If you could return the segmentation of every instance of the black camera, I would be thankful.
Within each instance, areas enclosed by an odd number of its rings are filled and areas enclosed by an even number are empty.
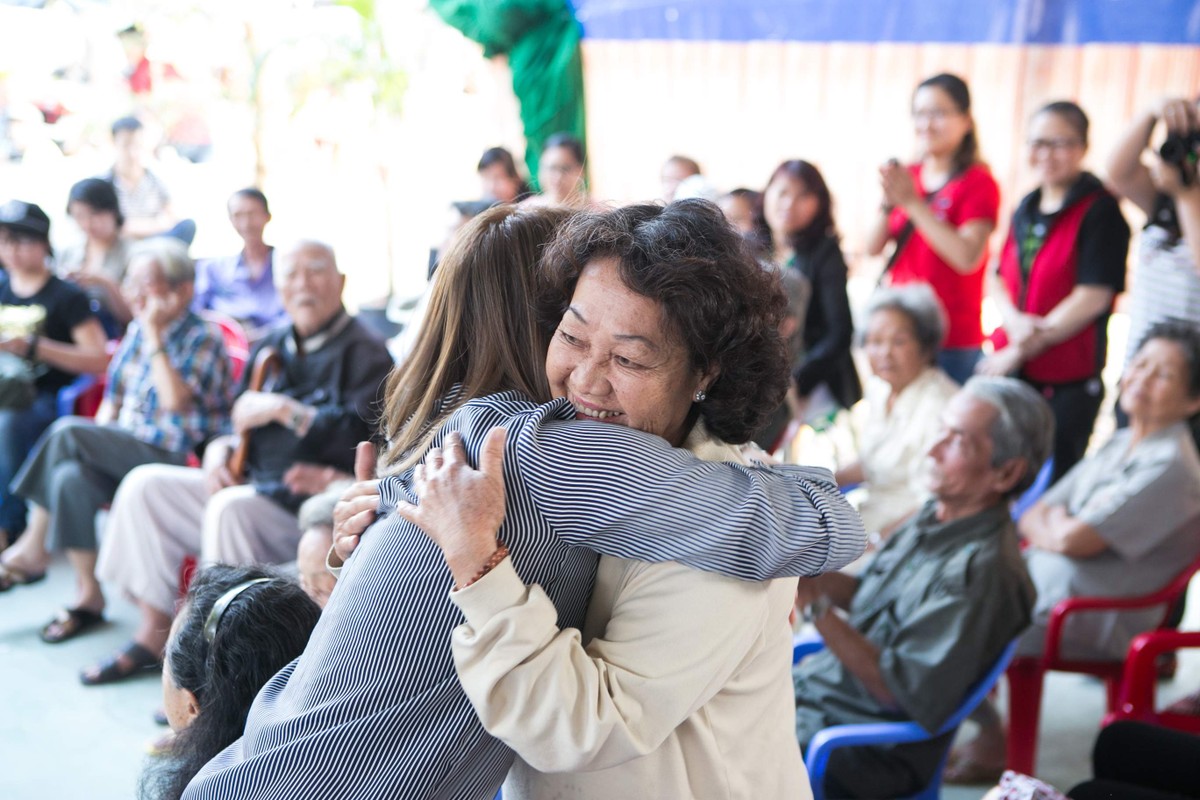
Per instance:
[[[1179,172],[1181,180],[1184,185],[1190,185],[1196,173],[1197,155],[1197,148],[1200,148],[1200,131],[1193,130],[1185,134],[1170,133],[1159,149],[1159,155],[1165,163],[1175,166]]]

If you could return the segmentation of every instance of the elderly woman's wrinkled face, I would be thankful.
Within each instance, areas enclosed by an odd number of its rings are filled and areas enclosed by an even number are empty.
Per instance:
[[[675,447],[682,444],[688,432],[688,418],[696,391],[707,386],[707,379],[690,368],[685,347],[668,330],[661,308],[653,301],[628,289],[619,276],[616,259],[600,259],[590,262],[582,272],[570,304],[549,346],[546,369],[553,396],[568,398],[577,409],[577,418],[623,425],[663,437]]]
[[[1120,386],[1120,405],[1135,423],[1158,429],[1186,419],[1200,409],[1200,398],[1189,397],[1189,368],[1181,345],[1171,340],[1154,338],[1147,340],[1137,352],[1122,376]]]
[[[913,322],[908,315],[894,308],[883,308],[874,312],[869,319],[864,339],[864,348],[873,373],[891,386],[893,395],[897,394],[909,385],[927,366],[928,360],[919,342]]]
[[[185,314],[192,299],[193,284],[188,281],[172,288],[158,260],[148,255],[136,255],[130,262],[122,286],[122,291],[134,315],[140,317],[150,303],[157,303],[169,309],[171,319],[175,319]]]

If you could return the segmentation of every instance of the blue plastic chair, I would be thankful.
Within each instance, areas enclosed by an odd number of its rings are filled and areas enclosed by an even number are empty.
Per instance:
[[[57,392],[57,413],[59,417],[70,416],[76,414],[76,404],[79,398],[96,385],[99,379],[95,374],[82,374],[77,376],[73,382],[62,388]]]
[[[832,751],[838,747],[897,744],[922,741],[938,737],[955,730],[986,697],[1004,673],[1013,656],[1016,645],[1015,639],[1005,649],[986,675],[971,688],[964,701],[936,732],[930,732],[914,722],[898,722],[837,725],[819,731],[808,745],[805,761],[812,787],[814,800],[825,800],[824,785],[825,774]],[[942,775],[949,752],[948,746],[929,785],[920,792],[903,800],[937,800],[940,794]],[[794,640],[794,661],[823,648],[823,641],[799,635]]]
[[[1038,501],[1049,486],[1054,468],[1054,460],[1051,456],[1042,466],[1035,478],[1034,482],[1014,503],[1011,509],[1011,518],[1015,522]]]

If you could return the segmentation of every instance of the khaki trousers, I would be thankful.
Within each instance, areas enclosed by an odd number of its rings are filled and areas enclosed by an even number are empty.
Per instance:
[[[239,565],[283,563],[294,560],[300,535],[296,515],[259,494],[249,485],[229,487],[209,496],[202,469],[161,465],[147,465],[133,469],[120,484],[111,507],[97,565],[98,578],[118,585],[127,593],[169,615],[174,615],[181,566],[186,556],[197,557],[202,566],[214,563]]]

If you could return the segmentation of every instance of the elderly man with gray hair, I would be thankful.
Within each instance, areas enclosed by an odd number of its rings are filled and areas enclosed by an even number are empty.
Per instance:
[[[914,720],[927,730],[936,730],[962,702],[969,688],[985,674],[1006,646],[1029,625],[1035,597],[1009,513],[1009,501],[1030,485],[1053,446],[1053,417],[1047,403],[1027,385],[1014,379],[975,377],[950,399],[941,416],[941,427],[925,458],[926,484],[933,497],[902,525],[857,578],[837,573],[800,580],[797,603],[825,640],[826,650],[803,661],[795,670],[796,729],[803,748],[820,729],[837,724]],[[826,772],[826,796],[841,798],[907,797],[928,783],[953,737],[953,732],[928,741],[889,747],[859,747],[836,749]],[[846,610],[845,616],[833,612],[833,606]]]
[[[4,567],[5,579],[15,570],[23,574],[11,583],[29,583],[43,576],[50,560],[49,548],[64,549],[76,573],[76,598],[42,629],[41,638],[50,644],[64,641],[100,624],[106,601],[94,572],[97,556],[94,514],[111,501],[121,480],[134,468],[148,464],[182,465],[196,446],[227,429],[234,382],[220,332],[189,311],[193,285],[193,266],[182,243],[164,238],[141,242],[132,250],[123,290],[134,317],[108,369],[104,400],[94,420],[77,417],[62,417],[45,432],[14,479],[14,491],[33,505],[27,532],[10,550]]]
[[[113,657],[85,671],[80,678],[87,686],[121,679],[160,662],[174,609],[180,566],[187,556],[198,557],[201,563],[282,563],[294,560],[301,533],[295,512],[307,497],[320,493],[335,479],[352,477],[356,443],[371,438],[382,384],[393,364],[384,344],[345,311],[341,299],[344,281],[331,248],[322,242],[300,241],[283,250],[275,263],[274,278],[290,320],[260,339],[250,357],[256,368],[248,371],[232,409],[233,434],[208,443],[201,469],[159,465],[137,468],[123,481],[113,502],[97,572],[135,598],[142,619],[132,641]],[[247,442],[244,475],[231,470],[231,457],[241,440]],[[274,352],[275,370],[259,369],[268,347]],[[250,381],[263,372],[273,373],[261,387],[250,388]]]

